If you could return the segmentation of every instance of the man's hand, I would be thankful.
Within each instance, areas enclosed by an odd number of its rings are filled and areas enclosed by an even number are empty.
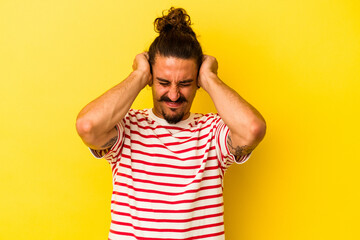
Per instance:
[[[150,65],[148,61],[148,54],[146,52],[136,55],[133,64],[133,72],[123,81],[107,91],[102,95],[85,106],[78,115],[76,123],[76,127],[79,134],[85,144],[93,149],[98,150],[106,149],[112,146],[116,142],[117,136],[116,124],[123,119],[130,108],[133,102],[139,93],[146,85],[151,84],[152,78],[150,70]]]
[[[142,74],[144,74],[146,80],[147,80],[145,84],[144,83],[144,87],[147,85],[151,85],[152,83],[152,76],[150,70],[150,65],[149,60],[148,62],[149,57],[147,52],[144,52],[137,55],[136,56],[133,63],[132,67],[134,71],[139,72]]]
[[[209,78],[213,75],[217,75],[218,65],[218,63],[215,57],[208,55],[204,55],[202,64],[199,71],[198,82],[198,86],[204,88],[205,90],[206,91]]]
[[[204,55],[203,61],[199,71],[198,82],[198,86],[203,88],[210,96],[219,114],[230,130],[230,134],[228,136],[227,142],[230,152],[234,154],[237,159],[251,152],[259,143],[264,137],[266,129],[266,125],[265,121],[259,112],[242,98],[238,93],[223,82],[217,77],[218,63],[216,58],[208,55]]]

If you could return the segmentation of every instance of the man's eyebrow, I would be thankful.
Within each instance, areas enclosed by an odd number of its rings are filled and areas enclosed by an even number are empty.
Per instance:
[[[190,83],[194,81],[193,79],[185,79],[187,80],[179,81],[179,83]]]
[[[159,81],[170,82],[169,80],[164,79],[157,77],[155,78],[159,80]]]
[[[180,81],[177,83],[190,83],[194,81],[193,79],[188,79]],[[171,81],[162,78],[156,77],[157,80],[164,82],[169,82]]]

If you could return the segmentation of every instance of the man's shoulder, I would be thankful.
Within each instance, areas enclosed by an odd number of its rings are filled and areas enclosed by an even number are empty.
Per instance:
[[[137,122],[145,122],[149,121],[149,110],[147,109],[129,109],[129,110],[123,120],[123,123],[129,123],[129,124]]]
[[[221,118],[219,114],[218,113],[214,113],[210,112],[211,113],[195,113],[195,116],[199,117],[197,118],[206,119],[219,119]]]
[[[127,114],[128,117],[135,118],[141,118],[148,117],[149,115],[149,109],[129,109],[128,113]]]
[[[194,120],[193,120],[196,125],[201,124],[199,125],[215,123],[220,122],[221,118],[218,113],[195,113],[194,116]]]

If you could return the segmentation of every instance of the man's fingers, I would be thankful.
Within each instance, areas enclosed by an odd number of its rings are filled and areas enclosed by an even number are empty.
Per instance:
[[[203,55],[203,61],[205,61],[208,57],[210,55]]]
[[[147,52],[143,52],[143,55],[147,58],[145,59],[149,60],[149,53]]]

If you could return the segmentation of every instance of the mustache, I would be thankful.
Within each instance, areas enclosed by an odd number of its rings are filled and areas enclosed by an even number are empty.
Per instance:
[[[160,100],[158,101],[163,102],[171,102],[178,103],[187,102],[186,98],[184,96],[180,96],[176,101],[173,101],[168,97],[164,95],[160,98]]]

